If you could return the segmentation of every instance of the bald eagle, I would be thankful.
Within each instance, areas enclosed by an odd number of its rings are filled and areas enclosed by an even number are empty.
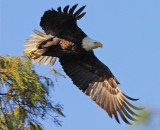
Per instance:
[[[139,110],[142,108],[135,107],[127,101],[130,100],[135,101],[139,99],[134,99],[124,94],[121,90],[118,85],[119,83],[108,67],[101,62],[94,54],[93,49],[100,47],[103,47],[101,43],[88,37],[77,25],[77,20],[79,20],[84,16],[86,12],[82,13],[85,7],[85,6],[82,7],[75,12],[78,3],[69,9],[69,6],[67,6],[62,10],[60,6],[57,10],[52,9],[45,12],[41,19],[40,25],[46,34],[40,32],[34,29],[35,34],[31,34],[31,38],[26,40],[29,43],[25,44],[25,48],[26,46],[25,52],[30,55],[34,63],[37,61],[40,66],[43,62],[45,66],[50,63],[52,66],[58,57],[60,62],[66,74],[71,78],[73,82],[78,88],[92,99],[99,106],[107,112],[110,117],[114,116],[117,122],[120,123],[118,116],[119,112],[119,115],[126,124],[131,124],[128,119],[135,121],[136,119],[132,117],[134,116],[138,117],[139,115],[135,113],[132,109]]]

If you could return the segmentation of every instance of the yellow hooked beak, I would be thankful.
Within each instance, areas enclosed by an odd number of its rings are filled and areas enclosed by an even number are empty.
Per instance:
[[[101,47],[102,49],[103,45],[104,44],[97,42],[96,42],[96,46],[99,47]]]

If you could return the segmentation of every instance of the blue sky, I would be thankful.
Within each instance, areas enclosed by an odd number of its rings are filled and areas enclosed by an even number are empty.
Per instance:
[[[104,46],[103,49],[99,48],[94,51],[97,57],[105,64],[109,67],[120,83],[120,87],[124,93],[134,98],[140,98],[140,101],[132,103],[138,106],[153,108],[160,108],[160,53],[160,1],[158,0],[117,0],[87,0],[83,1],[73,0],[48,0],[44,1],[36,0],[33,1],[29,0],[25,1],[19,0],[15,0],[11,1],[7,0],[4,1],[0,0],[0,51],[0,55],[10,54],[15,56],[23,53],[25,41],[33,31],[33,28],[43,32],[39,25],[40,19],[44,12],[45,11],[51,8],[57,8],[58,6],[73,5],[79,2],[79,6],[87,5],[85,10],[87,13],[78,23],[79,27],[90,37],[101,42]],[[55,88],[51,93],[53,100],[58,102],[64,105],[64,112],[67,118],[61,118],[63,127],[57,128],[50,119],[43,121],[45,125],[46,130],[58,129],[61,130],[100,130],[104,129],[121,130],[131,128],[122,122],[120,126],[115,120],[109,118],[107,114],[100,108],[88,97],[79,90],[77,88],[68,77],[65,79],[58,77],[58,83],[55,83]],[[43,74],[49,71],[52,67],[48,66],[36,66],[36,69],[39,74]],[[57,61],[55,68],[59,68],[62,69]]]

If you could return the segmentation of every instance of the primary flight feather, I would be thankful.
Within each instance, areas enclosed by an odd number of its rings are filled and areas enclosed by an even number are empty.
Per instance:
[[[41,19],[40,25],[46,34],[44,34],[34,29],[35,34],[31,34],[31,39],[27,39],[27,44],[24,45],[27,47],[25,50],[32,58],[34,63],[37,62],[40,66],[43,62],[45,65],[49,64],[53,65],[57,56],[65,72],[72,80],[74,84],[94,101],[103,109],[107,112],[110,117],[114,116],[117,122],[120,123],[118,116],[119,115],[126,124],[131,124],[128,119],[135,121],[136,119],[132,116],[139,116],[132,109],[138,110],[142,109],[134,106],[130,104],[128,100],[136,101],[138,99],[134,99],[129,97],[122,92],[118,85],[119,83],[108,67],[101,62],[94,54],[93,49],[100,47],[103,47],[101,43],[88,37],[77,25],[77,20],[79,20],[86,14],[82,12],[84,10],[85,6],[82,7],[76,11],[75,10],[78,5],[78,3],[69,9],[69,6],[67,6],[62,10],[60,6],[57,10],[52,9],[45,12]]]

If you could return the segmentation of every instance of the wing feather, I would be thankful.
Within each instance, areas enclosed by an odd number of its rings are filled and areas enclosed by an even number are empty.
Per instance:
[[[133,116],[137,117],[140,116],[131,110],[131,109],[136,110],[141,110],[141,108],[136,107],[127,101],[129,100],[134,101],[138,100],[130,97],[124,94],[121,90],[118,85],[119,83],[112,73],[111,72],[108,67],[107,67],[96,58],[93,53],[88,53],[87,55],[79,56],[67,56],[60,58],[60,62],[63,67],[63,68],[66,73],[72,80],[75,85],[93,100],[98,105],[107,112],[110,117],[114,116],[114,117],[119,124],[120,122],[118,117],[118,113],[123,121],[128,124],[132,124],[128,121],[130,120],[134,121],[138,120],[133,117]]]
[[[72,15],[73,15],[74,10],[75,10],[78,5],[79,4],[75,4],[69,11],[69,14]]]
[[[120,123],[117,113],[118,108],[117,110],[116,98],[117,97],[113,96],[113,105],[115,110],[114,113],[113,113],[115,118],[118,123]]]
[[[87,13],[85,12],[76,17],[77,19],[78,20],[79,20]]]
[[[61,7],[59,7],[57,8],[58,12],[62,13]]]
[[[84,6],[79,9],[73,14],[74,11],[78,5],[78,4],[75,5],[69,9],[69,5],[65,6],[63,10],[63,13],[61,7],[58,7],[57,10],[54,10],[54,9],[46,11],[42,17],[41,16],[41,20],[40,25],[45,32],[45,33],[53,35],[53,36],[61,38],[75,43],[79,42],[81,41],[78,41],[77,37],[79,37],[79,39],[83,39],[86,35],[77,25],[77,20],[81,19],[85,14],[86,13],[81,13],[85,7],[86,6]]]
[[[82,11],[83,11],[86,6],[84,6],[82,7],[74,13],[74,16],[77,18]]]
[[[63,10],[63,12],[67,14],[68,13],[69,5],[67,5]]]

